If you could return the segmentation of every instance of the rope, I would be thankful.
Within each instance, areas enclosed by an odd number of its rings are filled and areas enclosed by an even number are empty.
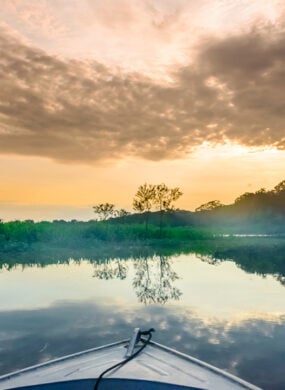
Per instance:
[[[152,332],[156,331],[152,328],[147,331],[143,331],[139,333],[139,339],[143,344],[134,354],[122,361],[114,365],[102,372],[98,378],[97,377],[96,383],[93,390],[97,390],[100,382],[105,374],[109,372],[118,367],[121,367],[133,359],[141,353],[146,346],[150,343],[152,336]],[[147,340],[141,336],[148,336]]]

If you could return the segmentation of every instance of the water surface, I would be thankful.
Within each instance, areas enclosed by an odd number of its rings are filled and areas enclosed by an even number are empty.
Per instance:
[[[36,262],[15,262],[15,266],[3,261],[0,276],[0,373],[4,373],[67,354],[129,337],[134,327],[156,328],[155,340],[204,360],[267,389],[284,389],[285,347],[285,293],[282,255],[272,252],[276,259],[266,257],[270,263],[269,267],[262,254],[250,260],[253,251],[231,251],[231,256],[219,255],[215,256],[198,253],[180,254],[169,256],[158,254],[150,257],[144,256],[133,258],[114,258],[102,261],[85,258],[54,261],[45,266]]]

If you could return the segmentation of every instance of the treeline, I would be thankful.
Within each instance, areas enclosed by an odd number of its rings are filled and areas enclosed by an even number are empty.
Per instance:
[[[107,203],[100,204],[93,207],[98,219],[87,222],[56,220],[52,222],[43,221],[36,223],[32,220],[20,221],[15,221],[4,223],[0,221],[0,253],[20,252],[32,246],[34,247],[42,245],[57,248],[71,248],[75,250],[85,248],[106,248],[111,242],[118,247],[128,244],[132,246],[141,241],[146,245],[151,245],[151,240],[170,241],[193,241],[202,239],[212,239],[223,234],[285,234],[285,180],[269,191],[262,189],[258,191],[241,195],[230,205],[223,205],[218,201],[212,201],[202,205],[193,212],[175,209],[175,203],[183,193],[178,187],[170,188],[163,184],[156,185],[146,184],[139,187],[133,199],[133,208],[135,213],[131,214],[122,209],[116,210],[114,205]]]
[[[175,210],[175,203],[183,194],[179,187],[169,188],[166,184],[162,183],[156,185],[144,183],[146,184],[139,186],[139,187],[133,199],[133,210],[137,213],[143,214],[143,218],[145,226],[145,230],[148,231],[150,213],[154,210],[158,210],[160,235],[162,234],[163,218],[165,214]],[[132,214],[123,209],[116,210],[114,204],[106,203],[103,203],[93,206],[93,208],[98,220],[106,220],[112,218],[123,218]],[[142,220],[140,217],[139,222]]]
[[[272,190],[267,191],[263,188],[255,192],[247,192],[238,197],[233,204],[228,205],[224,205],[218,200],[213,200],[201,205],[193,212],[182,210],[178,210],[173,207],[170,209],[160,210],[160,212],[150,212],[150,210],[143,210],[142,214],[129,215],[127,219],[122,218],[112,221],[115,223],[125,221],[128,223],[143,223],[147,218],[147,223],[156,226],[185,226],[205,229],[206,227],[217,234],[222,233],[259,234],[285,234],[285,180],[276,185]]]
[[[253,213],[260,210],[265,211],[267,210],[280,212],[284,214],[285,212],[285,180],[276,185],[273,189],[268,191],[264,187],[255,192],[247,192],[236,198],[233,205],[224,205],[218,200],[214,200],[201,205],[194,211],[211,211],[219,209],[225,209],[230,206],[233,210],[242,211],[248,213]]]
[[[146,232],[144,224],[134,223],[113,223],[110,221],[91,221],[87,222],[71,221],[35,222],[29,220],[25,221],[15,221],[4,223],[0,221],[0,258],[2,253],[9,253],[18,256],[18,254],[33,250],[38,253],[44,250],[46,252],[55,250],[68,249],[79,252],[88,247],[93,253],[100,252],[107,252],[116,248],[119,252],[123,246],[135,247],[139,247],[151,245],[155,241],[183,241],[204,239],[213,237],[213,234],[207,229],[199,229],[192,227],[165,227],[161,230],[159,226],[150,225]]]
[[[267,191],[263,188],[255,192],[247,192],[238,197],[232,205],[223,205],[218,201],[212,201],[200,206],[196,211],[196,215],[203,225],[206,223],[212,225],[230,227],[234,228],[236,232],[273,233],[285,233],[285,180],[278,184],[271,190]]]

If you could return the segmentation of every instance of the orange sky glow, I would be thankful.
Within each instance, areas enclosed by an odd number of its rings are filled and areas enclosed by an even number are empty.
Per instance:
[[[285,6],[283,1],[161,0],[126,0],[118,1],[86,0],[54,1],[42,0],[4,0],[1,4],[0,43],[0,220],[23,219],[92,219],[92,204],[110,202],[131,211],[132,199],[138,186],[146,182],[156,184],[164,182],[169,186],[179,186],[184,194],[176,205],[182,209],[193,210],[201,204],[214,199],[228,204],[245,191],[255,191],[263,187],[270,189],[284,179],[285,155],[285,119],[284,114]]]

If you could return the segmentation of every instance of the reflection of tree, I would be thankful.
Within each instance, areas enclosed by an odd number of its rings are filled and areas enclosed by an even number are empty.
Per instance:
[[[221,260],[216,258],[212,255],[208,255],[195,253],[195,256],[200,260],[209,264],[214,265],[218,264],[222,261]]]
[[[173,271],[171,265],[170,258],[163,256],[158,256],[156,257],[147,257],[139,258],[134,260],[135,275],[133,281],[133,286],[139,301],[145,304],[158,303],[163,304],[170,300],[179,300],[182,293],[178,288],[173,286],[173,282],[179,278],[176,272]],[[94,264],[95,267],[93,277],[100,279],[109,280],[117,278],[120,279],[125,279],[127,275],[127,267],[126,262],[119,260],[114,260],[97,263]]]
[[[276,280],[281,283],[281,285],[285,286],[285,275],[284,275],[276,274],[278,275],[273,275]]]
[[[157,268],[156,273],[168,273],[166,265],[162,263],[161,269],[159,257],[155,257],[158,252],[163,258],[182,253],[187,254],[194,253],[202,261],[215,265],[219,264],[225,261],[232,261],[245,272],[262,276],[271,275],[285,287],[285,238],[238,237],[216,238],[212,240],[192,240],[182,244],[173,240],[170,246],[156,247],[151,240],[150,246],[131,245],[120,246],[104,245],[96,248],[96,253],[93,246],[78,249],[66,248],[59,249],[55,247],[46,245],[44,249],[41,245],[36,250],[30,246],[27,250],[20,241],[15,247],[14,243],[10,243],[9,251],[1,251],[3,248],[0,235],[0,271],[12,271],[18,267],[22,268],[39,267],[43,268],[51,265],[60,264],[72,265],[74,263],[78,264],[85,262],[94,265],[94,277],[107,280],[116,278],[123,279],[127,276],[127,263],[131,258],[135,258],[136,270],[135,282],[138,287],[144,285],[146,295],[150,288],[148,302],[155,300],[153,290],[154,269],[149,270],[155,263]],[[147,272],[151,273],[147,282]],[[148,256],[148,259],[143,259],[142,256]],[[139,283],[139,272],[142,279]],[[170,283],[174,282],[169,278]]]
[[[113,279],[117,278],[122,280],[126,278],[127,274],[127,267],[125,262],[121,260],[116,260],[114,261],[108,261],[94,264],[95,268],[94,272],[93,277],[106,280]]]
[[[280,249],[272,247],[271,253],[261,248],[255,247],[253,248],[237,248],[234,250],[217,253],[215,255],[209,254],[208,255],[195,253],[196,257],[200,260],[209,264],[214,265],[220,264],[224,261],[234,261],[237,267],[248,273],[258,275],[265,278],[269,275],[272,275],[274,279],[284,286],[285,286],[285,276],[284,247]],[[271,261],[267,261],[270,255]],[[273,249],[276,252],[273,254]]]
[[[170,259],[164,256],[161,256],[153,258],[142,258],[137,260],[134,265],[136,272],[133,283],[139,301],[145,304],[158,303],[163,304],[172,299],[179,300],[182,293],[177,287],[172,286],[172,283],[179,278],[176,272],[173,271],[171,267]]]

